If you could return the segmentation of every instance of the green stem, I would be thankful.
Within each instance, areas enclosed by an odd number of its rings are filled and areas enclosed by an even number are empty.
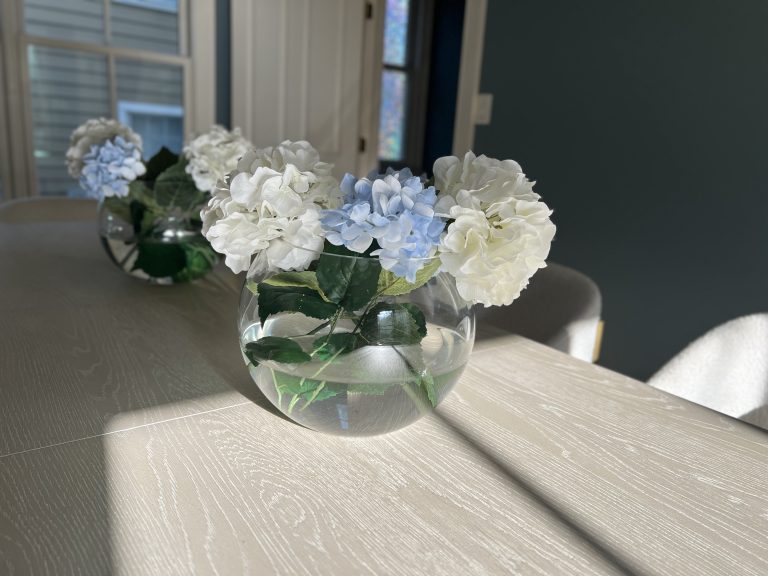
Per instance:
[[[281,409],[282,401],[282,393],[277,385],[277,378],[274,369],[270,368],[269,366],[270,373],[271,371],[272,380],[275,384],[275,388],[278,396],[278,407],[280,407]]]
[[[319,394],[325,387],[326,381],[322,381],[318,387],[316,388],[311,397],[307,400],[305,404],[299,411],[303,411],[316,399]]]
[[[393,344],[392,348],[400,357],[403,361],[416,380],[416,384],[421,390],[424,379],[424,374],[415,368],[407,358]],[[408,381],[400,384],[419,409],[423,414],[429,411],[430,407],[424,402],[423,398],[417,397],[408,385]],[[436,396],[436,390],[434,395]],[[431,405],[431,399],[429,399]],[[429,397],[428,392],[427,395]]]
[[[340,350],[330,358],[312,375],[308,378],[313,380],[325,370],[344,350]],[[302,411],[308,407],[316,398],[319,394],[321,390],[325,387],[326,381],[322,381],[310,398],[308,398],[305,404],[301,409]],[[300,382],[300,388],[306,382],[307,377],[303,377]],[[293,401],[289,409],[289,413],[293,405]]]
[[[305,336],[310,336],[315,334],[318,332],[331,324],[330,320],[323,323],[304,335]]]
[[[300,397],[297,393],[296,395],[294,395],[289,405],[287,410],[287,414],[291,414],[293,409],[300,399]]]
[[[405,381],[400,384],[402,389],[403,389],[412,401],[422,415],[429,413],[431,411],[431,407],[418,395],[413,391],[409,385],[409,381]]]

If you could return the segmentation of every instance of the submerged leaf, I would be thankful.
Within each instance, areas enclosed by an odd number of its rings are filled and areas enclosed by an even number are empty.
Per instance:
[[[287,338],[268,336],[246,344],[246,355],[251,358],[261,361],[272,361],[284,363],[301,363],[311,361],[310,355],[303,351],[299,344]]]
[[[349,333],[336,333],[317,338],[313,343],[313,347],[315,351],[315,357],[321,360],[328,360],[340,354],[349,352],[361,346],[363,343],[357,334]]]
[[[174,282],[188,282],[205,276],[212,268],[216,262],[217,258],[215,253],[209,244],[203,240],[196,242],[187,242],[180,244],[185,254],[186,263],[184,269],[182,270],[173,277]]]
[[[142,270],[152,277],[157,278],[171,277],[180,272],[186,266],[186,256],[184,251],[180,245],[168,243],[144,241],[137,244],[138,255],[132,269],[134,270],[138,269]]]

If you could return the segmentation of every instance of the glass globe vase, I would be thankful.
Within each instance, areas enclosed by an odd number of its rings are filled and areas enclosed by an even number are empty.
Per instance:
[[[217,262],[217,256],[201,233],[201,223],[196,212],[191,213],[173,208],[165,210],[132,199],[110,197],[101,200],[99,204],[99,234],[103,245],[110,259],[126,273],[153,284],[164,285],[188,282],[205,276]]]
[[[306,272],[281,272],[248,277],[242,291],[239,314],[240,346],[253,381],[272,403],[290,419],[313,430],[340,435],[358,436],[382,434],[407,426],[435,408],[449,393],[464,370],[474,343],[475,321],[473,310],[459,295],[452,275],[435,273],[439,266],[437,259],[423,260],[415,284],[382,270],[377,258],[322,253],[318,262]]]

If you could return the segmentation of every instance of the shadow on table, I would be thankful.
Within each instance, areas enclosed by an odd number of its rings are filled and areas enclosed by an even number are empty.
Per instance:
[[[532,501],[544,511],[549,517],[568,531],[575,537],[582,541],[596,554],[624,574],[633,575],[642,574],[642,569],[633,567],[630,560],[623,558],[611,549],[607,544],[602,542],[577,520],[570,517],[548,498],[546,494],[508,464],[500,460],[484,447],[482,441],[473,437],[472,432],[459,420],[444,413],[438,409],[435,413],[436,418],[450,429],[461,441],[483,457],[498,472],[507,478],[530,497]]]
[[[131,522],[114,523],[115,482],[140,481],[124,460],[132,455],[108,453],[109,437],[135,428],[181,418],[250,401],[270,414],[284,418],[251,380],[238,348],[236,324],[239,289],[205,281],[190,286],[150,287],[110,270],[110,289],[116,290],[118,306],[110,307],[77,303],[60,307],[56,317],[21,317],[22,334],[9,335],[0,345],[14,340],[20,351],[42,333],[58,351],[56,369],[31,371],[22,409],[6,413],[0,405],[0,421],[5,414],[4,431],[41,439],[39,446],[10,436],[5,439],[9,448],[0,458],[0,574],[55,573],[111,574],[120,571],[113,554],[115,539]],[[102,430],[94,430],[90,417],[103,414]],[[120,502],[120,510],[131,510],[130,503]],[[62,440],[54,445],[47,439],[58,435]],[[149,446],[136,446],[136,450],[149,450]]]

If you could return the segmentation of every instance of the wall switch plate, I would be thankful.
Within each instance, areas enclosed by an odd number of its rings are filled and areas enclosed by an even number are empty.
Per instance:
[[[476,125],[486,125],[490,124],[491,120],[493,101],[493,94],[485,93],[477,94],[475,99],[474,116],[474,121]]]

